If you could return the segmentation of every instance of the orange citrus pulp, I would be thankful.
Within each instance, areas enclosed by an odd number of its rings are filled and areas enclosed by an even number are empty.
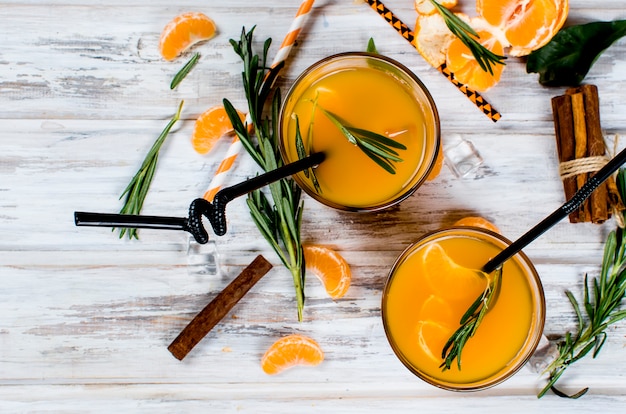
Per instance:
[[[424,249],[422,260],[422,271],[429,285],[435,294],[439,296],[447,297],[452,300],[463,300],[469,297],[474,299],[485,290],[487,283],[486,278],[480,276],[478,270],[467,268],[456,263],[451,259],[439,243],[433,243]]]
[[[286,369],[299,365],[305,365],[314,366],[320,364],[324,359],[324,354],[318,343],[311,338],[303,335],[296,334],[292,334],[278,340],[268,348],[261,360],[261,366],[264,372],[271,375],[276,374]]]
[[[187,12],[177,16],[164,27],[159,40],[159,50],[164,59],[168,60],[172,60],[196,43],[212,38],[216,32],[216,26],[214,22],[204,14],[199,12]]]
[[[349,265],[341,255],[332,249],[319,245],[305,244],[303,247],[306,269],[312,271],[322,283],[331,298],[336,299],[343,297],[346,293],[350,285],[351,277],[351,271]]]
[[[200,154],[206,154],[211,150],[220,137],[229,134],[233,132],[233,126],[223,106],[215,106],[202,113],[196,120],[192,134],[191,140],[193,148]],[[237,111],[242,123],[245,119],[245,114]]]

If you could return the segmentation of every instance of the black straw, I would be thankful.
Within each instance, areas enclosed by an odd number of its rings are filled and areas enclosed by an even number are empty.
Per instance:
[[[181,230],[190,232],[199,244],[205,244],[210,240],[202,222],[203,215],[209,220],[216,235],[220,236],[226,233],[226,225],[225,208],[227,203],[240,196],[309,168],[315,167],[325,160],[325,153],[319,152],[232,186],[220,190],[216,195],[212,203],[202,198],[195,199],[190,205],[188,218],[177,217],[132,215],[83,212],[74,212],[75,226],[158,229],[163,230]]]
[[[569,200],[522,236],[511,244],[488,262],[485,265],[481,270],[486,273],[491,273],[509,259],[545,232],[578,208],[591,194],[595,189],[612,175],[620,166],[626,162],[626,149],[625,149],[612,159],[586,182]]]

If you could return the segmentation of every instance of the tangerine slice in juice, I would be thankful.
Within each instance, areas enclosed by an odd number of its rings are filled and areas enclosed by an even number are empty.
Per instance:
[[[510,377],[526,363],[536,348],[542,334],[545,318],[545,299],[540,279],[530,260],[521,252],[504,263],[500,292],[497,300],[482,321],[474,336],[468,339],[462,352],[460,371],[455,361],[450,369],[444,371],[441,366],[443,345],[459,326],[461,317],[486,286],[486,279],[475,272],[511,242],[500,235],[480,228],[462,226],[442,230],[428,234],[407,248],[398,258],[391,271],[384,290],[382,302],[382,316],[386,335],[394,352],[409,370],[427,382],[444,389],[465,391],[478,390],[493,386]]]
[[[326,158],[314,171],[319,187],[303,172],[294,176],[297,183],[313,198],[331,207],[352,211],[369,211],[382,209],[398,203],[413,193],[424,181],[435,164],[440,143],[439,117],[432,97],[418,78],[408,69],[392,59],[376,54],[352,52],[331,56],[311,66],[297,79],[285,98],[280,117],[280,150],[285,163],[297,161],[299,157],[296,135],[299,126],[302,142],[308,153],[325,152]],[[393,162],[395,173],[388,172],[375,162],[361,149],[349,140],[326,113],[331,113],[341,120],[342,125],[369,131],[395,140],[407,148],[396,150],[401,161]]]

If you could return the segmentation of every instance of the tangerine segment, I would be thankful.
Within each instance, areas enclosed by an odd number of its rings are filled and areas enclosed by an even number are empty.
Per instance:
[[[454,223],[454,226],[468,226],[481,228],[485,229],[490,230],[496,233],[501,234],[500,230],[496,225],[485,219],[481,217],[469,216],[471,217],[466,217],[461,219]]]
[[[351,271],[349,265],[341,255],[335,251],[327,247],[319,245],[305,244],[303,247],[304,257],[306,265],[306,269],[312,271],[322,283],[331,298],[336,299],[343,297],[346,293],[350,285],[351,279]]]
[[[477,13],[481,16],[490,24],[502,30],[511,47],[509,54],[513,56],[524,56],[548,43],[563,25],[567,16],[569,8],[569,0],[477,0],[476,5]]]
[[[450,303],[435,294],[431,294],[423,303],[418,314],[418,319],[424,321],[432,320],[445,321],[452,321],[454,318]]]
[[[423,350],[425,354],[435,362],[438,363],[442,362],[442,351],[448,339],[452,334],[454,330],[431,320],[417,321],[417,338],[418,346]]]
[[[214,22],[204,14],[199,12],[187,12],[177,16],[165,26],[161,34],[159,42],[159,49],[162,56],[167,60],[172,60],[194,44],[198,42],[212,38],[216,32],[216,26]]]
[[[414,5],[415,9],[419,14],[424,15],[432,15],[437,11],[435,7],[430,0],[414,0]],[[457,0],[438,0],[439,4],[448,9],[450,9],[457,5]]]
[[[220,137],[229,134],[233,132],[233,126],[223,106],[215,106],[202,113],[196,120],[191,140],[193,148],[200,154],[206,154],[211,150]],[[236,111],[243,123],[246,117],[242,112]]]
[[[493,86],[499,81],[504,65],[498,64],[491,64],[493,74],[482,69],[469,49],[460,39],[456,38],[450,44],[447,51],[446,60],[447,66],[454,75],[457,80],[473,89],[481,92],[486,90]],[[503,55],[503,46],[500,40],[492,33],[486,30],[477,31],[478,37],[478,41],[488,49],[498,55]]]
[[[292,334],[278,340],[268,348],[261,360],[261,366],[264,372],[270,375],[276,374],[284,370],[297,365],[303,365],[314,366],[320,364],[324,359],[324,354],[321,348],[317,342],[311,338],[303,335],[296,334]]]
[[[481,276],[479,271],[462,266],[453,261],[439,243],[432,243],[424,248],[422,259],[422,272],[429,285],[436,295],[445,300],[456,301],[472,301],[486,289],[487,283],[487,278]]]

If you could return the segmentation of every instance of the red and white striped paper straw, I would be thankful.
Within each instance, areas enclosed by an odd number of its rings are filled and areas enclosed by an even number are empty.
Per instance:
[[[304,0],[300,6],[286,36],[283,41],[273,61],[271,66],[274,67],[286,60],[311,10],[315,0]],[[212,201],[215,195],[223,186],[229,172],[232,168],[235,160],[244,147],[238,137],[235,137],[228,149],[213,178],[207,190],[203,196],[205,200]],[[248,114],[245,120],[249,125],[252,121]]]

